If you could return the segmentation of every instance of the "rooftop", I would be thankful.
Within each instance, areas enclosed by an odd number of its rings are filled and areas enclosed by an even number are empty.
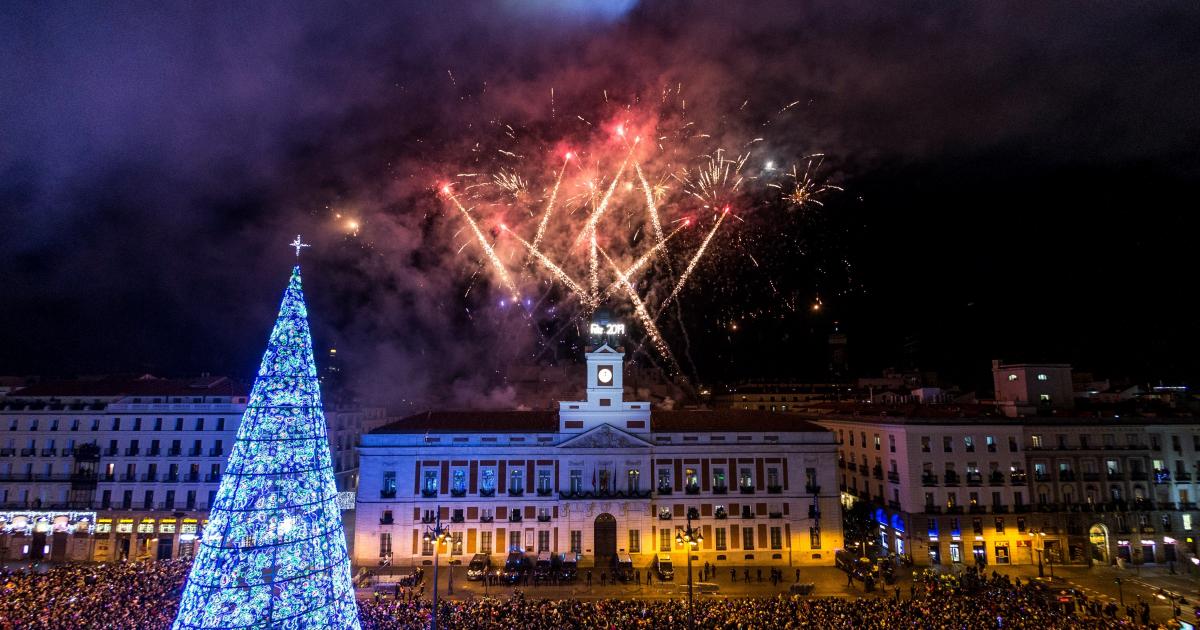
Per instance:
[[[8,394],[8,398],[116,398],[132,396],[156,396],[160,397],[185,396],[246,396],[248,392],[245,386],[226,377],[218,376],[206,376],[188,379],[167,379],[143,375],[138,377],[109,376],[92,379],[78,379],[43,382],[18,389]]]
[[[557,411],[512,411],[459,410],[455,411],[429,411],[405,417],[374,430],[372,434],[477,433],[557,433],[559,417]],[[752,410],[719,409],[715,410],[651,410],[650,431],[660,433],[713,432],[808,432],[825,433],[827,429],[794,415]]]

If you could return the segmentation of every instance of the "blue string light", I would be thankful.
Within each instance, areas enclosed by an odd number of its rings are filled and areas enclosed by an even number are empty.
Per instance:
[[[329,446],[299,269],[295,266],[251,394],[186,585],[173,629],[206,628],[360,629]]]

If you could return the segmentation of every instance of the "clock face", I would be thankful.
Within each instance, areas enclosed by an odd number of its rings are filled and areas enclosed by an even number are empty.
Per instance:
[[[611,383],[613,376],[612,370],[606,367],[602,367],[597,373],[599,383],[603,384],[607,384]]]

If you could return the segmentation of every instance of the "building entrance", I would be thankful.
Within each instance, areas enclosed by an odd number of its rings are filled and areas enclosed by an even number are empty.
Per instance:
[[[616,518],[609,513],[602,513],[596,519],[594,525],[594,546],[595,566],[600,567],[607,567],[611,565],[616,554]]]

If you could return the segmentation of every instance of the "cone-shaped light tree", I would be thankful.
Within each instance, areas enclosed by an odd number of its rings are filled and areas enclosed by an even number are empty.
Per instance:
[[[359,625],[341,516],[335,500],[336,489],[299,267],[295,266],[224,472],[186,587],[173,628],[359,629]]]

